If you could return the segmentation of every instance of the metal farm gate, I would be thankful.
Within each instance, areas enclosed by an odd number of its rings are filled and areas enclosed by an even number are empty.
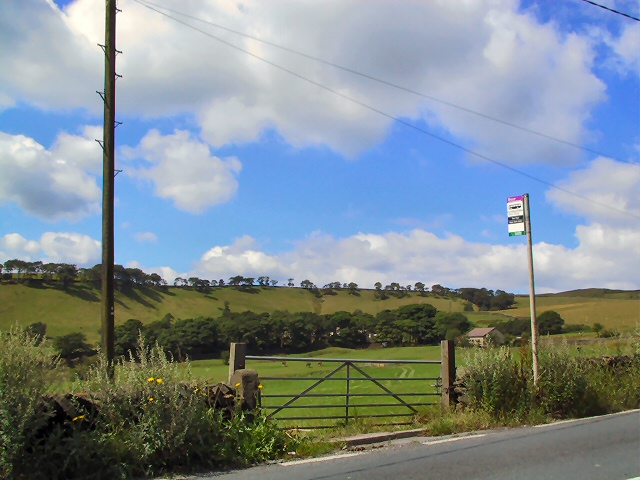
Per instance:
[[[455,376],[455,355],[452,342],[444,341],[441,346],[442,360],[396,360],[263,356],[244,355],[245,348],[244,344],[231,344],[230,373],[245,366],[246,359],[261,363],[252,367],[258,371],[260,381],[264,387],[260,392],[259,404],[266,415],[284,427],[315,428],[332,428],[339,424],[346,425],[351,421],[363,419],[377,419],[384,422],[374,425],[408,425],[419,412],[419,407],[441,403],[449,405],[449,396]],[[272,375],[268,373],[293,365],[297,375]]]

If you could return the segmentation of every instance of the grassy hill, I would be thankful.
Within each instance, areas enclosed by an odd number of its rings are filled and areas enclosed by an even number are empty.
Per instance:
[[[320,314],[360,310],[374,315],[385,309],[393,310],[406,304],[428,303],[443,311],[462,312],[464,301],[432,296],[422,297],[414,293],[402,299],[390,298],[382,301],[375,299],[373,290],[362,290],[359,296],[348,295],[344,290],[318,298],[308,291],[300,288],[274,287],[256,287],[247,292],[228,287],[211,289],[209,293],[202,293],[190,288],[167,287],[163,288],[134,287],[115,294],[116,326],[133,317],[147,324],[170,314],[178,318],[191,318],[199,316],[219,317],[227,301],[231,310],[238,312],[249,310],[257,313],[287,310],[291,312],[310,311]],[[100,290],[76,284],[67,291],[34,282],[29,286],[18,284],[0,284],[0,329],[4,330],[17,323],[24,326],[34,322],[47,323],[49,337],[53,337],[79,331],[84,333],[90,342],[98,341],[100,325]],[[592,325],[597,321],[606,327],[625,330],[632,329],[640,322],[640,292],[589,289],[537,296],[537,313],[552,309],[556,311],[569,323]],[[469,314],[470,320],[479,325],[485,325],[496,319],[529,315],[529,300],[527,295],[518,295],[514,308],[498,312],[477,312]]]
[[[329,295],[318,298],[306,289],[281,287],[254,287],[248,293],[229,287],[211,289],[209,293],[202,293],[190,288],[167,287],[163,288],[145,287],[135,287],[115,292],[115,321],[117,326],[132,318],[148,323],[160,319],[169,313],[178,318],[192,318],[200,316],[219,317],[227,301],[231,311],[240,312],[248,310],[258,313],[285,310],[292,312],[311,311],[320,314],[360,310],[374,315],[385,309],[395,309],[406,304],[429,303],[440,310],[457,312],[464,310],[462,301],[432,297],[421,297],[415,294],[401,299],[392,298],[382,301],[374,299],[373,290],[362,290],[359,296],[348,295],[346,291],[338,291],[336,295]],[[21,284],[0,284],[0,329],[5,330],[17,323],[23,326],[36,322],[47,323],[47,335],[53,337],[79,331],[85,334],[90,342],[98,341],[100,325],[100,290],[76,284],[66,291],[32,281],[31,287]]]
[[[537,315],[549,309],[558,312],[567,324],[582,324],[590,326],[597,322],[602,324],[608,329],[631,330],[640,324],[640,291],[630,291],[599,289],[583,289],[551,294],[536,295],[536,307]],[[529,317],[529,295],[516,295],[516,304],[512,308],[498,312],[479,312],[469,315],[470,320],[480,325],[487,325],[496,320],[504,320],[508,317]]]

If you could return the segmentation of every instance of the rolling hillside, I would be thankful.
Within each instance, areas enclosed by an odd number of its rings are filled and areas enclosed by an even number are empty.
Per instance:
[[[640,323],[640,292],[602,289],[586,289],[550,294],[536,295],[536,310],[538,314],[548,310],[553,310],[559,313],[567,324],[582,324],[590,326],[597,322],[609,329],[630,330]],[[516,304],[508,310],[497,312],[479,312],[469,315],[469,319],[478,324],[487,325],[493,321],[510,317],[529,317],[529,295],[516,295]]]
[[[429,303],[440,310],[451,311],[463,311],[462,301],[413,295],[402,299],[391,298],[381,301],[374,299],[372,290],[362,290],[359,296],[348,295],[346,291],[340,291],[336,294],[318,298],[308,291],[300,288],[274,287],[256,287],[247,292],[239,291],[232,287],[214,288],[208,293],[202,293],[190,288],[167,287],[163,288],[143,287],[134,287],[115,294],[116,326],[132,318],[148,323],[160,319],[169,313],[178,318],[192,318],[200,316],[219,317],[227,301],[231,311],[240,312],[248,310],[258,313],[280,310],[296,311],[312,311],[319,314],[360,310],[374,315],[385,309],[395,309],[403,305],[419,303]],[[4,330],[17,323],[24,326],[34,322],[47,323],[47,335],[53,337],[79,331],[85,334],[89,341],[97,341],[99,337],[100,321],[100,293],[98,289],[77,285],[66,291],[53,287],[48,287],[37,283],[35,287],[18,284],[0,284],[0,329]]]
[[[359,296],[348,295],[346,291],[318,298],[308,291],[300,288],[274,287],[256,287],[247,292],[239,291],[231,287],[215,288],[206,294],[189,288],[167,287],[163,288],[135,287],[116,293],[116,325],[134,317],[146,324],[170,314],[178,318],[191,318],[199,316],[219,317],[227,301],[232,311],[272,312],[276,310],[301,311],[312,311],[319,314],[360,310],[374,315],[385,309],[394,309],[407,304],[428,303],[443,311],[461,312],[465,303],[458,299],[440,298],[433,296],[422,297],[414,293],[403,299],[390,298],[382,301],[374,299],[374,290],[362,290]],[[19,284],[0,284],[0,329],[4,330],[17,323],[24,326],[37,321],[47,324],[49,337],[80,331],[84,333],[90,342],[98,341],[100,324],[100,293],[98,289],[77,285],[66,291],[36,283],[36,287]],[[537,296],[537,309],[539,313],[550,309],[555,310],[569,323],[592,325],[597,321],[607,328],[632,329],[640,322],[640,292],[615,291],[599,289],[590,289],[554,294],[548,294]],[[529,296],[518,295],[513,309],[497,312],[478,312],[469,314],[470,320],[479,325],[486,325],[495,319],[529,315]]]

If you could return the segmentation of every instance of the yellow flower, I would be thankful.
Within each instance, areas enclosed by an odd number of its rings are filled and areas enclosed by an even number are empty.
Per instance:
[[[262,389],[263,387],[263,385],[258,385],[258,389]]]
[[[237,389],[240,385],[240,383],[236,383],[235,386]]]
[[[159,384],[163,382],[162,378],[158,378],[157,380],[156,378],[156,382]]]
[[[75,421],[83,419],[86,416],[82,415],[79,415],[72,419],[73,422],[75,422]]]
[[[153,402],[154,400],[154,398],[153,397],[149,397],[148,400],[149,402]]]
[[[154,377],[149,377],[147,381],[149,382],[153,382],[155,380]]]

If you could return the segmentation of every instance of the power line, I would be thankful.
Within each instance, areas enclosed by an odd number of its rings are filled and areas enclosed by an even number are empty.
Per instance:
[[[244,33],[221,25],[144,0],[133,0],[155,11],[150,5],[193,20],[210,25],[215,27],[282,50],[332,67],[393,88],[430,100],[470,114],[474,115],[550,140],[578,149],[615,160],[619,162],[640,166],[640,164],[617,158],[609,154],[561,139],[545,133],[541,132],[497,118],[487,114],[475,111],[469,108],[396,84],[350,68],[339,65],[315,56],[311,55],[271,42]]]
[[[626,211],[584,196],[561,187],[522,171],[463,146],[439,136],[420,127],[394,116],[333,89],[290,70],[229,42],[152,7],[139,0],[134,1],[172,20],[207,36],[234,49],[246,54],[293,76],[327,91],[396,122],[422,133],[467,153],[512,171],[520,175],[542,184],[586,201],[634,218],[640,219],[639,215]]]
[[[583,1],[590,4],[620,15],[632,19],[636,21],[640,21],[640,18],[638,18],[620,11],[610,8],[600,4],[594,2],[590,0],[581,0]]]

